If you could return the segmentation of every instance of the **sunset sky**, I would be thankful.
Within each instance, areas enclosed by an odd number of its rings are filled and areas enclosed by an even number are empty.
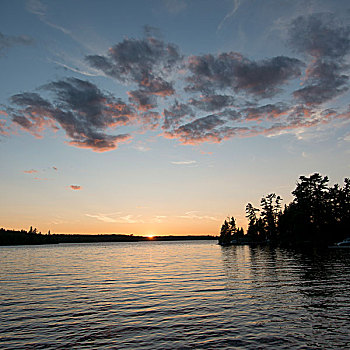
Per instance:
[[[350,108],[349,104],[350,22],[350,1],[246,0],[131,0],[125,1],[103,0],[18,1],[2,0],[0,4],[0,143],[1,175],[0,227],[15,229],[34,227],[43,232],[68,233],[121,233],[143,235],[217,234],[226,215],[235,216],[239,225],[246,227],[245,205],[249,202],[258,207],[262,196],[274,191],[284,199],[283,204],[290,202],[298,177],[316,172],[329,176],[331,183],[342,183],[344,178],[350,176]]]

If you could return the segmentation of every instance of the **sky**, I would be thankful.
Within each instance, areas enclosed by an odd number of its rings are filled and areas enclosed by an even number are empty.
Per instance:
[[[293,199],[291,193],[299,177],[317,172],[340,184],[350,173],[350,109],[349,100],[350,26],[350,3],[346,0],[151,0],[147,1],[79,0],[50,1],[46,0],[2,0],[0,4],[0,192],[0,226],[9,229],[27,229],[32,226],[43,232],[66,233],[114,233],[148,235],[218,234],[223,220],[228,216],[234,216],[239,226],[246,227],[245,206],[249,202],[258,207],[262,197],[272,192],[281,196],[285,205]]]

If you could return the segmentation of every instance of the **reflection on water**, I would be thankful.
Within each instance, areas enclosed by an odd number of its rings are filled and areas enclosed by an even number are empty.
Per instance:
[[[65,349],[70,348],[89,349],[93,348],[110,349],[230,349],[235,348],[250,349],[267,348],[288,349],[292,348],[303,349],[349,348],[350,314],[349,294],[350,290],[350,250],[300,251],[245,246],[221,247],[210,241],[190,242],[151,242],[65,245],[30,247],[0,247],[1,294],[0,333],[0,349]]]

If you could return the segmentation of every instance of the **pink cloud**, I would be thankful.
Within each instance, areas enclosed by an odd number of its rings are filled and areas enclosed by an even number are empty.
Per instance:
[[[33,169],[29,170],[25,170],[24,173],[29,174],[38,173],[38,171]]]
[[[73,190],[80,190],[83,188],[79,185],[70,185],[69,187]]]

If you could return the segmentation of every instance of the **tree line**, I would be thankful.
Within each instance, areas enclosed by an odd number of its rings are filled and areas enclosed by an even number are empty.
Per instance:
[[[308,177],[300,176],[295,189],[292,193],[294,199],[282,209],[281,204],[282,198],[274,193],[269,194],[261,199],[260,208],[256,208],[250,202],[246,206],[246,217],[248,221],[248,228],[245,234],[242,228],[237,228],[233,217],[224,221],[220,232],[219,243],[223,245],[235,243],[261,243],[265,242],[286,244],[290,245],[308,242],[314,244],[330,244],[342,240],[350,235],[350,178],[345,178],[343,186],[336,185],[330,186],[328,176],[321,176],[318,172]]]
[[[43,234],[35,228],[31,226],[29,230],[11,230],[0,228],[0,246],[9,245],[36,245],[47,244],[70,243],[85,243],[108,242],[128,242],[151,241],[165,241],[188,240],[216,240],[218,237],[207,235],[198,235],[174,236],[170,235],[166,236],[152,236],[154,237],[137,236],[132,234],[128,235],[124,234],[51,234],[50,230],[45,234]]]

